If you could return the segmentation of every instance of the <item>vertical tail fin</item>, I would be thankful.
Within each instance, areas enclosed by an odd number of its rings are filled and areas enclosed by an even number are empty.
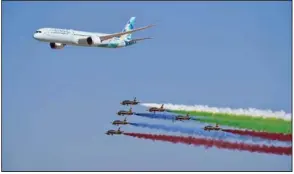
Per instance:
[[[163,103],[161,106],[162,110],[163,109],[164,105]]]
[[[131,17],[128,22],[125,26],[123,30],[121,31],[124,32],[129,31],[134,29],[134,25],[136,17]],[[131,40],[132,34],[131,33],[129,34],[123,35],[119,38],[122,40]]]

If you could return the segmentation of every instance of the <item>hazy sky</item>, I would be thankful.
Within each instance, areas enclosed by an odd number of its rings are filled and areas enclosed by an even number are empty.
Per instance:
[[[291,170],[291,157],[222,150],[137,139],[124,136],[106,136],[104,132],[115,127],[109,123],[118,117],[114,114],[123,107],[118,104],[122,99],[131,99],[135,96],[143,102],[166,102],[178,104],[206,104],[212,106],[242,108],[253,107],[261,109],[284,110],[291,113],[291,2],[116,2],[109,3],[95,2],[3,2],[3,21],[2,98],[3,170]],[[150,36],[155,38],[130,47],[119,49],[111,49],[66,46],[63,50],[51,50],[48,43],[42,43],[33,39],[33,34],[38,28],[51,27],[110,33],[121,31],[131,15],[137,17],[135,28],[154,23],[158,24],[154,28],[133,34],[133,38]],[[146,119],[133,116],[128,121],[152,122],[167,124],[173,124],[168,121]],[[126,126],[121,129],[130,132],[146,132],[153,133],[157,131]],[[136,105],[133,110],[141,113],[146,109]]]

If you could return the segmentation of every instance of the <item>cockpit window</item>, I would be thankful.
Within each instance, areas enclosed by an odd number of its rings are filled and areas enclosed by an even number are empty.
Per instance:
[[[41,33],[41,31],[37,31],[34,33]]]

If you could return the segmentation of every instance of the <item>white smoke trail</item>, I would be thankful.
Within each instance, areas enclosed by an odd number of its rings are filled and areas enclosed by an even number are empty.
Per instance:
[[[225,108],[210,107],[206,105],[196,105],[192,106],[186,105],[180,105],[168,103],[163,105],[165,109],[174,110],[194,111],[202,112],[215,113],[222,113],[234,115],[236,116],[241,115],[245,115],[254,117],[273,118],[278,118],[286,120],[291,120],[291,113],[287,113],[284,111],[278,111],[264,110],[253,108],[244,109],[240,108],[239,109]],[[141,103],[142,106],[149,107],[159,107],[163,104],[151,103]]]

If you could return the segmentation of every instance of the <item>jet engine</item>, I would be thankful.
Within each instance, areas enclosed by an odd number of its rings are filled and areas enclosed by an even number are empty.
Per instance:
[[[64,48],[65,44],[59,43],[50,43],[50,47],[53,49],[60,49]]]
[[[101,39],[98,37],[88,37],[86,40],[88,45],[97,45],[101,44]]]

